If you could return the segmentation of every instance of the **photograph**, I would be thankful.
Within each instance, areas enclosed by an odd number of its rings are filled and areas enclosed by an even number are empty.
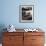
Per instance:
[[[34,8],[33,7],[35,6],[31,5],[20,5],[20,19],[21,17],[20,22],[33,22],[33,20],[34,18],[33,19],[34,15],[33,17],[34,13]]]

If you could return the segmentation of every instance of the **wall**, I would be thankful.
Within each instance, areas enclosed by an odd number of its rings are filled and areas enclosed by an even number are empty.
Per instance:
[[[12,24],[17,28],[21,28],[19,29],[24,28],[38,28],[36,27],[42,28],[46,33],[46,7],[45,3],[46,5],[46,0],[18,0],[20,1],[16,0],[0,0],[0,30],[1,32],[2,26],[3,28],[9,26],[7,25]],[[34,22],[32,23],[20,23],[19,20],[19,5],[34,5]]]
[[[17,28],[27,28],[31,27],[29,28],[34,27],[40,27],[38,26],[46,28],[46,21],[45,23],[46,17],[46,12],[45,14],[46,10],[46,6],[45,5],[46,1],[37,0],[33,1],[35,0],[18,0],[20,1],[16,0],[1,0],[0,3],[1,1],[0,5],[1,3],[1,7],[0,11],[1,9],[0,20],[0,26],[2,24],[6,26],[10,24],[12,24]],[[32,23],[20,23],[19,20],[19,5],[34,5],[34,22]]]

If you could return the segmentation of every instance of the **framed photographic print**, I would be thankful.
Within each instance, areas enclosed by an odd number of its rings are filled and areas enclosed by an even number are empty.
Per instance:
[[[33,22],[34,20],[34,5],[20,5],[19,8],[19,21],[22,22]]]

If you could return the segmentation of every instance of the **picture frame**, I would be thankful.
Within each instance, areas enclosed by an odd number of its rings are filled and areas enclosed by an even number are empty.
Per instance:
[[[23,22],[27,23],[30,22],[34,22],[34,5],[20,5],[19,8],[19,22]]]

